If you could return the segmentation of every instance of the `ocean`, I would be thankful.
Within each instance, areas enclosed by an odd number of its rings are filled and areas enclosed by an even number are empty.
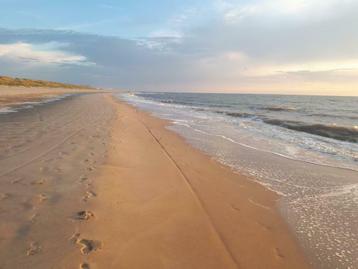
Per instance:
[[[316,268],[358,268],[358,97],[302,96],[189,93],[143,93],[119,94],[118,97],[139,108],[148,111],[161,118],[170,120],[172,124],[168,128],[183,136],[190,144],[237,171],[246,175],[280,195],[279,209],[296,234],[306,253]]]

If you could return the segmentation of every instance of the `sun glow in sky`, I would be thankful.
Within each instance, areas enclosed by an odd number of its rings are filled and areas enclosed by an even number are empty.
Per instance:
[[[72,1],[18,0],[0,0],[0,57],[1,75],[8,75],[97,85],[106,87],[161,91],[241,92],[264,93],[348,95],[358,95],[358,16],[358,1],[353,0],[170,0],[114,1],[84,0]]]

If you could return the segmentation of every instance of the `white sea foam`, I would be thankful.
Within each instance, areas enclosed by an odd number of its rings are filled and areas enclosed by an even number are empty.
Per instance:
[[[16,110],[9,107],[2,107],[4,108],[0,108],[0,114],[4,114],[16,112]]]

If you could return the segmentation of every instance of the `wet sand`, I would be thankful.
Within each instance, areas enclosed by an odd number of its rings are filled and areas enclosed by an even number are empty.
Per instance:
[[[77,96],[22,112],[0,115],[1,130],[0,135],[0,268],[197,268],[308,268],[306,261],[294,237],[276,209],[277,195],[249,179],[236,173],[186,144],[182,138],[165,128],[168,123],[117,101],[108,94],[93,94]]]
[[[0,85],[0,108],[4,106],[11,106],[19,103],[26,102],[40,101],[47,98],[51,97],[65,94],[78,93],[83,93],[98,92],[97,90],[89,89],[80,89],[58,88],[44,88],[32,87],[34,88],[6,86]]]

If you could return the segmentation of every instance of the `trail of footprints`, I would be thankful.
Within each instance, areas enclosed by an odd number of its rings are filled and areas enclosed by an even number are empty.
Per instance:
[[[80,247],[80,251],[82,255],[88,255],[92,252],[102,249],[102,242],[98,240],[94,240],[85,238],[81,236],[81,233],[77,232],[71,236],[70,241],[72,244],[76,244]],[[87,187],[84,195],[82,198],[82,202],[87,202],[91,199],[97,197],[97,195],[91,188],[91,183],[87,175],[82,175],[79,179],[80,183],[85,184]],[[89,210],[80,210],[73,215],[72,219],[79,221],[88,221],[95,218],[95,214]],[[90,269],[90,263],[84,262],[79,265],[79,269]],[[95,168],[94,166],[88,166],[86,170],[91,173]],[[88,158],[83,161],[83,162],[90,165],[90,159]],[[90,152],[90,157],[94,156],[94,152]]]
[[[102,249],[102,243],[101,241],[84,238],[77,231],[69,240],[70,242],[79,246],[82,255],[88,255],[92,252]],[[85,192],[82,198],[82,202],[87,202],[92,199],[98,196],[91,188],[91,182],[88,175],[82,175],[79,179],[79,183],[86,184]],[[95,214],[89,210],[80,210],[74,214],[71,218],[76,221],[88,221],[95,218]],[[26,251],[26,256],[32,256],[41,253],[42,248],[39,242],[31,241]],[[48,194],[40,193],[34,196],[33,200],[36,204],[40,204],[46,202],[49,198]],[[40,188],[47,183],[47,178],[39,178],[28,183],[35,188]],[[96,162],[90,162],[91,157],[95,155],[93,152],[90,152],[89,157],[82,162],[88,165],[86,169],[87,173],[91,172],[95,170],[95,166],[91,166]],[[12,194],[4,193],[0,193],[0,200],[5,200],[10,198]],[[31,223],[35,222],[38,214],[35,210],[30,217],[29,220]],[[89,263],[84,262],[79,265],[79,268],[85,269],[89,269],[90,267]],[[23,178],[16,178],[10,182],[12,184],[20,184]]]
[[[82,255],[88,255],[92,252],[102,249],[102,243],[101,241],[83,238],[80,233],[76,232],[71,237],[69,240],[72,244],[76,244],[80,247],[80,251]],[[78,181],[82,184],[86,184],[87,187],[83,196],[82,199],[83,202],[87,202],[91,199],[97,197],[97,195],[94,191],[90,189],[91,185],[88,175],[81,175]],[[95,214],[89,210],[80,210],[73,215],[72,219],[76,221],[88,221],[95,218]],[[32,256],[37,254],[41,252],[41,246],[39,242],[31,241],[26,252],[26,256]],[[49,199],[48,194],[41,193],[37,195],[36,194],[35,199],[38,204],[45,202]],[[40,178],[31,182],[30,181],[30,185],[36,187],[41,187],[48,181],[44,178]],[[29,217],[30,222],[34,222],[39,215],[35,212]],[[11,195],[3,192],[0,196],[0,200],[8,199]],[[89,269],[90,265],[86,262],[81,263],[79,268],[85,269]],[[21,182],[22,178],[16,178],[10,183],[17,184]],[[95,169],[93,166],[89,166],[85,169],[89,172]],[[83,163],[90,163],[89,159],[85,159]],[[90,155],[92,158],[95,154],[91,151]]]
[[[91,252],[102,249],[102,242],[97,240],[93,240],[81,237],[81,233],[75,233],[70,239],[71,243],[79,245],[81,254],[84,255],[89,255]],[[88,175],[84,175],[79,178],[80,183],[86,183],[87,187],[82,199],[83,202],[87,202],[91,199],[97,197],[97,195],[94,191],[90,189],[91,184],[86,182],[90,181]],[[71,219],[78,221],[88,221],[95,218],[95,214],[89,210],[80,210],[73,215]],[[42,248],[39,242],[31,241],[26,251],[26,256],[31,256],[41,253]],[[38,204],[45,202],[49,199],[48,195],[43,193],[39,193],[34,197],[34,201]],[[40,187],[46,184],[47,180],[45,178],[41,178],[30,182],[30,185],[34,187]],[[38,213],[36,211],[32,213],[29,219],[30,222],[34,223],[37,217],[38,217]],[[12,194],[4,193],[0,193],[0,200],[5,200],[10,198]],[[85,262],[80,264],[80,268],[89,269],[91,266]],[[19,184],[22,180],[22,178],[16,178],[10,183],[15,184]],[[92,171],[93,167],[89,167],[86,169]],[[88,162],[87,158],[84,162]],[[93,156],[93,153],[90,155]]]
[[[83,194],[84,195],[80,198],[84,204],[97,197],[97,193],[92,188],[92,181],[89,175],[96,170],[97,166],[95,155],[96,148],[91,143],[95,142],[98,145],[102,145],[103,149],[107,147],[106,138],[109,134],[105,130],[107,125],[101,120],[103,116],[96,114],[96,118],[87,121],[92,123],[84,128],[90,128],[97,126],[95,130],[93,129],[89,132],[96,132],[96,134],[90,136],[88,141],[84,137],[84,141],[88,142],[89,146],[88,145],[89,153],[82,161],[84,175],[80,176],[78,182],[85,187]],[[53,201],[52,192],[46,193],[43,188],[48,188],[48,184],[53,184],[53,178],[41,177],[26,183],[26,176],[21,175],[16,175],[9,183],[24,187],[32,186],[34,192],[32,198],[28,198],[22,206],[33,205],[29,207],[30,213],[28,217],[29,226],[36,222],[41,213],[38,209],[40,204],[47,206]],[[47,155],[40,159],[41,163],[40,171],[45,174],[49,171],[56,172],[56,177],[60,178],[64,176],[66,167],[61,166],[63,160],[73,153],[78,151],[78,142],[71,139],[73,141],[68,141],[65,149],[61,148],[56,155]],[[47,130],[37,137],[38,139],[49,134],[48,132],[54,133],[59,132],[64,134],[71,131],[71,122],[81,120],[82,115],[78,114],[75,118],[70,115],[63,113],[59,119],[46,119],[46,126],[51,130]],[[27,130],[21,130],[21,123],[18,128],[13,127],[9,132],[9,135],[14,134],[14,139],[21,137],[32,137],[28,142],[22,140],[9,143],[11,147],[18,146],[18,150],[14,150],[14,154],[21,154],[32,148],[27,145],[31,145],[34,136],[38,134],[37,129],[43,127],[44,123],[36,124],[31,133]],[[77,231],[69,240],[72,244],[77,245],[81,254],[86,256],[95,251],[102,249],[103,244],[101,241],[88,238]],[[96,216],[92,211],[84,209],[74,213],[71,219],[82,223],[95,220]],[[29,240],[26,250],[26,255],[31,257],[47,250],[37,241]],[[12,198],[13,193],[0,193],[0,201],[4,201]],[[0,143],[1,153],[5,153],[3,156],[12,157],[6,154],[7,146]],[[63,118],[67,117],[71,119],[68,125],[58,124]],[[79,268],[86,269],[90,268],[90,263],[84,262],[79,265]],[[107,153],[107,149],[105,151],[98,156],[105,157]],[[7,123],[11,127],[15,125],[13,122]],[[4,141],[9,141],[7,136]],[[78,133],[80,137],[84,133]],[[3,138],[0,134],[0,140]],[[57,128],[61,125],[61,129]]]

